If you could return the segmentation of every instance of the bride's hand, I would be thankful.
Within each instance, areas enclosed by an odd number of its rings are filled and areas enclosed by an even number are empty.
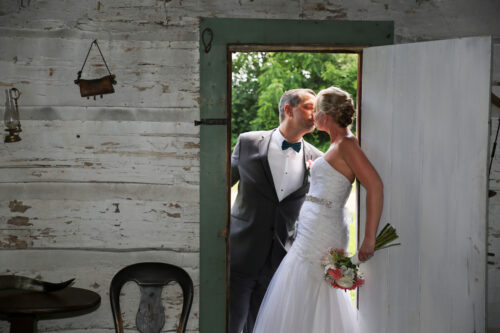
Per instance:
[[[369,239],[365,238],[358,252],[358,257],[361,262],[364,262],[372,257],[374,252],[375,243],[375,239]]]

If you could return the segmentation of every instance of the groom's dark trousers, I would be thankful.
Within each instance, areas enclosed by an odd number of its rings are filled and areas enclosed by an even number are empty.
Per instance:
[[[268,160],[268,152],[271,136],[274,130],[243,133],[239,137],[231,158],[231,185],[239,181],[237,196],[231,212],[230,241],[230,308],[229,333],[252,333],[257,314],[268,285],[275,271],[286,253],[283,245],[288,241],[294,230],[295,223],[309,187],[308,177],[304,173],[302,185],[295,191],[280,201],[277,196]],[[304,166],[307,160],[313,160],[321,155],[321,152],[303,140]]]

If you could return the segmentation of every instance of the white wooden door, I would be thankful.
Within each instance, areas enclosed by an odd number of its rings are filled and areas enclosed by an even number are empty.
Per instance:
[[[400,235],[401,246],[379,251],[369,262],[361,266],[366,278],[366,284],[360,290],[360,315],[364,322],[364,332],[377,333],[485,332],[486,270],[488,125],[490,108],[491,37],[475,37],[468,38],[369,48],[363,51],[361,143],[363,149],[378,171],[384,183],[384,209],[379,229],[388,221],[395,226]],[[365,216],[365,191],[361,190],[361,231],[363,236]]]

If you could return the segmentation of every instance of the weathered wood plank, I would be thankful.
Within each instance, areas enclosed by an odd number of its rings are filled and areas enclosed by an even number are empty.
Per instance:
[[[0,146],[0,154],[3,158],[0,162],[0,182],[44,182],[49,181],[88,182],[132,182],[162,184],[173,184],[186,183],[197,184],[199,180],[199,129],[191,123],[132,122],[80,121],[23,121],[22,141],[15,144]]]
[[[196,90],[190,91],[176,91],[167,87],[169,83],[165,81],[142,83],[135,86],[119,82],[114,87],[116,93],[105,95],[101,99],[98,95],[96,100],[81,98],[79,88],[71,81],[77,78],[72,76],[68,81],[62,82],[56,82],[50,85],[39,81],[27,82],[25,83],[17,80],[7,83],[8,88],[14,86],[20,90],[25,97],[32,96],[25,100],[19,100],[20,108],[21,113],[23,105],[32,106],[40,105],[59,106],[81,106],[100,107],[104,106],[111,107],[136,107],[153,108],[157,107],[172,108],[194,108],[199,106],[199,94]],[[60,96],[52,103],[49,102],[53,96]],[[26,104],[22,103],[30,102]]]
[[[74,39],[70,37],[64,38],[48,38],[26,37],[16,35],[10,36],[3,33],[0,39],[3,46],[0,53],[0,60],[13,62],[20,65],[44,65],[53,66],[57,65],[61,66],[65,65],[69,68],[74,66],[78,71],[82,65],[92,40],[88,40],[81,38]],[[110,57],[108,64],[113,68],[124,68],[128,65],[140,64],[149,60],[164,66],[159,68],[172,67],[172,70],[176,65],[186,68],[196,69],[196,61],[199,57],[196,41],[176,40],[165,41],[157,40],[153,41],[113,40],[105,39],[98,42],[105,58]],[[90,66],[102,64],[102,59],[96,47],[93,46],[87,61]]]
[[[2,185],[2,190],[0,193],[0,201],[37,199],[46,200],[49,196],[51,200],[70,200],[93,201],[116,199],[155,201],[161,200],[185,202],[194,205],[199,204],[199,186],[194,185],[182,184],[171,186],[151,184],[115,183],[7,183]]]
[[[21,201],[30,199],[51,200],[70,200],[95,201],[113,199],[156,201],[161,200],[167,202],[173,202],[175,201],[189,203],[195,205],[199,204],[199,186],[194,185],[182,184],[171,186],[151,184],[115,183],[6,183],[1,185],[2,191],[0,191],[0,201],[5,201],[16,200]]]
[[[191,16],[178,12],[175,16],[185,16],[183,20],[177,17],[176,24],[172,24],[166,15],[167,9],[163,1],[152,1],[126,4],[121,1],[69,1],[64,4],[65,8],[71,8],[71,10],[62,9],[60,4],[48,2],[31,1],[29,6],[19,8],[19,1],[13,0],[6,0],[10,4],[2,8],[5,12],[4,20],[0,24],[11,29],[16,28],[20,30],[28,29],[31,34],[35,33],[39,36],[61,36],[74,35],[82,39],[87,38],[92,39],[91,34],[98,34],[105,38],[123,39],[152,40],[195,40],[195,30],[186,30],[186,26],[192,25],[193,29],[198,21]]]
[[[15,29],[11,26],[0,25],[0,34],[3,36],[37,38],[43,39],[48,38],[79,39],[86,40],[89,44],[93,39],[104,40],[151,41],[164,41],[165,44],[172,43],[172,44],[196,41],[198,37],[198,18],[186,16],[184,17],[176,17],[174,22],[173,20],[162,24],[145,24],[135,31],[132,24],[109,24],[109,28],[114,30],[112,31],[99,28],[99,25],[93,25],[89,23],[87,18],[80,20],[79,24],[82,29],[75,29],[65,26],[65,23],[59,24],[56,20],[50,21],[46,20],[38,25],[34,25],[30,27],[26,24]],[[115,26],[123,29],[114,29],[114,25]],[[128,27],[128,30],[123,30],[124,27]],[[70,22],[76,26],[76,22]],[[35,24],[37,22],[29,22]]]
[[[406,42],[450,38],[460,36],[489,35],[498,31],[498,21],[494,14],[498,12],[499,6],[497,2],[484,0],[479,2],[461,1],[442,1],[438,2],[416,1],[412,2],[390,1],[385,2],[356,0],[351,1],[347,4],[317,1],[287,0],[240,0],[236,2],[228,2],[223,0],[197,1],[192,0],[172,1],[149,1],[140,6],[136,2],[125,4],[118,0],[106,1],[81,1],[73,0],[65,2],[65,6],[72,10],[61,10],[59,3],[34,1],[26,8],[18,9],[20,0],[6,0],[5,13],[0,25],[9,28],[6,32],[16,29],[18,34],[34,35],[38,37],[53,36],[72,36],[91,39],[97,35],[102,39],[159,40],[197,40],[198,17],[264,18],[336,20],[340,19],[357,20],[394,20],[396,29],[396,42]],[[439,13],[449,13],[445,22]]]
[[[112,278],[122,267],[138,262],[167,262],[184,268],[192,278],[195,286],[195,292],[193,305],[188,323],[188,330],[198,330],[199,287],[198,254],[167,251],[121,252],[75,251],[68,250],[62,251],[5,250],[0,252],[0,274],[13,274],[27,276],[50,281],[58,281],[75,277],[75,287],[90,289],[100,294],[102,300],[99,308],[94,312],[83,316],[65,319],[41,321],[39,325],[41,331],[71,331],[86,330],[93,332],[111,329],[113,325],[108,289]],[[176,285],[168,286],[161,295],[167,313],[164,331],[174,330],[181,310],[182,303],[180,287]],[[125,327],[130,329],[135,327],[135,315],[139,302],[139,288],[133,283],[127,283],[122,290],[121,306],[124,313]],[[0,322],[0,332],[8,326],[5,322]]]
[[[116,333],[115,329],[113,328],[109,328],[101,329],[93,328],[91,329],[65,329],[57,330],[58,333]],[[7,322],[4,322],[0,321],[0,332],[8,332],[8,326]],[[134,328],[124,328],[124,333],[137,333],[138,331]],[[186,333],[192,333],[199,332],[198,328],[197,330],[186,329]],[[175,332],[175,330],[168,330],[165,328],[161,331],[163,332]],[[497,332],[493,332],[491,333],[495,333]],[[43,325],[43,321],[42,324],[40,325]]]
[[[49,198],[45,200],[31,199],[20,201],[15,200],[5,201],[0,201],[0,248],[84,248],[115,249],[160,248],[182,251],[197,252],[199,248],[199,210],[197,205],[192,203],[173,201],[150,201],[113,199],[93,201],[65,200],[54,200]]]
[[[491,167],[491,172],[489,176],[489,189],[494,190],[500,192],[500,132],[499,134],[495,155]],[[490,121],[490,139],[489,152],[488,156],[491,157],[492,153],[493,145],[497,132],[499,124],[500,118],[496,117],[492,117]]]
[[[494,83],[496,82],[500,84],[500,43],[495,43],[497,44],[493,44],[492,73],[492,80]]]
[[[488,209],[489,213],[488,234],[488,252],[494,255],[488,257],[488,312],[487,316],[488,320],[488,327],[500,327],[500,317],[497,315],[500,308],[500,284],[497,282],[500,281],[500,191],[497,190],[497,194],[493,197],[489,198],[489,202]]]
[[[387,190],[392,188],[393,182],[390,176],[392,172],[391,162],[393,150],[386,148],[391,146],[392,137],[389,132],[385,131],[385,135],[378,135],[378,131],[383,128],[393,128],[392,117],[392,108],[385,107],[385,101],[393,101],[395,92],[393,89],[369,89],[373,86],[380,87],[376,82],[385,82],[385,86],[392,85],[392,77],[390,73],[392,67],[391,62],[392,56],[388,49],[381,49],[380,53],[374,54],[369,62],[363,66],[363,78],[361,126],[361,146],[379,174],[384,184],[384,205],[380,224],[386,221],[391,223],[397,230],[402,239],[406,239],[405,234],[401,229],[399,221],[395,220],[388,221],[393,195],[392,191]],[[380,318],[387,318],[388,314],[387,306],[372,306],[371,302],[365,302],[364,300],[375,300],[379,304],[388,304],[388,293],[386,293],[386,286],[378,287],[380,281],[387,281],[390,272],[385,269],[381,269],[376,272],[377,279],[366,279],[366,283],[359,291],[359,309],[366,323],[378,323],[371,328],[375,332],[390,332],[387,328],[389,324],[388,320],[376,320]],[[375,264],[385,268],[388,263],[388,253],[384,252],[376,254],[374,258],[360,267],[363,272],[370,272]],[[360,227],[359,231],[362,238],[365,232],[366,210],[366,190],[360,185]],[[407,282],[410,286],[418,281],[417,276],[410,275]],[[377,144],[367,144],[367,138],[377,135]],[[405,224],[409,227],[415,226],[415,216],[411,216],[411,221]],[[376,62],[377,66],[369,65]],[[417,264],[413,269],[419,269]],[[403,262],[404,272],[406,267]],[[370,66],[370,72],[366,70]],[[411,262],[410,258],[406,261]],[[387,63],[384,59],[388,59]]]
[[[121,122],[128,121],[151,122],[176,123],[187,123],[188,127],[200,118],[199,113],[199,108],[191,108],[175,107],[169,108],[165,107],[149,108],[123,107],[91,106],[26,106],[20,106],[20,114],[22,125],[24,120],[37,120],[56,121],[54,120],[69,121],[77,120],[86,121],[114,121]]]
[[[488,283],[487,298],[488,302],[487,307],[488,311],[487,316],[487,327],[493,332],[497,332],[492,329],[497,327],[500,332],[500,317],[497,315],[500,310],[500,143],[497,143],[496,152],[489,178],[489,189],[495,191],[496,195],[489,198],[488,205],[488,268],[487,272],[488,276]],[[493,65],[492,80],[494,84],[492,88],[493,93],[500,97],[500,44],[494,44],[493,51]],[[496,106],[492,105],[490,135],[490,157],[500,119],[500,108]]]
[[[387,277],[366,285],[366,290],[360,290],[361,313],[369,316],[370,331],[383,332],[477,332],[486,330],[486,258],[487,180],[486,175],[491,63],[491,39],[483,37],[430,42],[368,49],[364,51],[363,88],[362,144],[377,168],[381,164],[387,197],[382,222],[389,222],[395,225],[400,234],[403,246],[376,254],[372,262],[366,263],[367,275]],[[458,276],[462,276],[463,284],[451,283],[442,284],[436,281],[453,281]],[[476,133],[473,137],[463,133]]]
[[[81,98],[79,88],[71,81],[77,78],[71,74],[71,78],[64,82],[59,81],[48,84],[42,81],[27,81],[14,79],[6,82],[2,82],[1,86],[8,88],[15,87],[23,93],[23,98],[19,100],[19,104],[21,115],[24,106],[59,106],[104,107],[102,106],[113,107],[170,108],[195,108],[199,106],[199,95],[196,87],[183,90],[176,90],[170,87],[168,81],[144,82],[135,85],[122,82],[118,82],[114,87],[116,93],[105,95],[101,99],[98,95],[96,100],[91,99]],[[53,99],[54,96],[60,96],[56,99]]]
[[[150,58],[136,56],[133,64],[116,65],[119,61],[111,60],[109,65],[111,72],[117,76],[116,94],[119,87],[130,87],[144,90],[147,85],[155,84],[161,86],[163,92],[195,92],[199,89],[198,85],[199,75],[197,68],[183,66],[179,64],[167,65],[163,63],[164,59]],[[49,86],[56,86],[62,83],[67,85],[79,93],[78,88],[73,82],[77,77],[77,73],[82,67],[83,57],[78,65],[76,60],[71,64],[69,60],[62,63],[56,58],[44,59],[36,63],[31,59],[21,59],[15,57],[0,60],[0,65],[3,69],[2,79],[2,85],[6,87],[23,85],[28,86],[37,82]],[[101,77],[108,74],[101,60],[94,57],[90,57],[81,77],[85,79]],[[38,95],[23,94],[24,105],[39,105],[34,100]],[[53,95],[51,100],[46,105],[53,105],[55,101]],[[78,98],[73,102],[81,102]],[[129,103],[131,101],[123,101]]]
[[[73,183],[19,183],[17,184],[3,184],[0,193],[0,248],[71,248],[75,247],[88,248],[127,249],[147,248],[170,249],[197,252],[199,248],[199,186],[181,184],[173,186],[146,184]]]

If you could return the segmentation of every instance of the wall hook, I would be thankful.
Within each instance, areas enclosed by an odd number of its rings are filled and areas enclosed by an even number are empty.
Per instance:
[[[205,28],[202,33],[202,43],[203,41],[204,49],[205,53],[208,53],[210,50],[212,45],[213,37],[213,33],[212,29],[208,28]]]

